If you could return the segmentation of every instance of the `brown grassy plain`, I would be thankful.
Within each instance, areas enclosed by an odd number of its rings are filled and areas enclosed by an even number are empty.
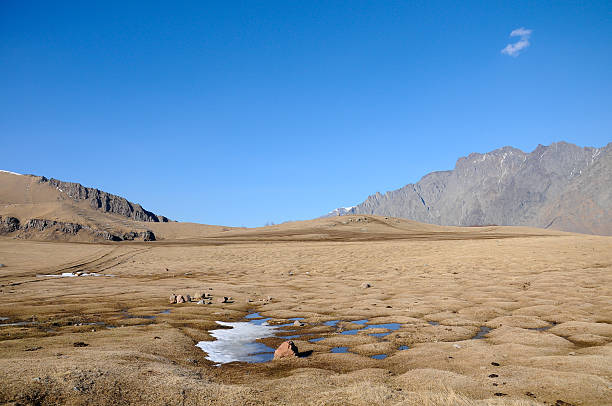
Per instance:
[[[0,243],[0,318],[0,372],[0,401],[9,404],[135,404],[235,405],[256,404],[372,405],[528,405],[612,405],[612,238],[508,227],[452,228],[370,216],[350,216],[247,230],[174,223],[151,225],[160,242],[99,244],[71,242],[37,242],[3,237]],[[295,329],[304,337],[294,340],[301,351],[313,351],[307,357],[255,364],[233,363],[215,367],[195,344],[211,338],[207,331],[217,327],[215,321],[241,321],[250,310],[279,321],[302,316],[306,325]],[[357,327],[347,322],[366,318],[372,323],[401,323],[401,327],[382,339],[361,332],[344,336],[322,322],[341,319],[340,328]],[[170,293],[192,293],[204,290],[214,295],[213,305],[167,304]],[[112,277],[51,278],[37,276],[78,270],[116,275]],[[483,325],[492,329],[483,339],[472,339]],[[349,354],[331,354],[331,347],[349,346]],[[262,340],[273,347],[283,342],[281,337]],[[217,298],[230,295],[235,302],[222,305]],[[370,355],[388,353],[387,359],[375,360]],[[325,337],[314,344],[307,339]],[[80,341],[88,346],[74,347]]]

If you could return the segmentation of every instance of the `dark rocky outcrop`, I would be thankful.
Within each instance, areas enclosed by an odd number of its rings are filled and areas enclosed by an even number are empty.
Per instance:
[[[82,225],[73,223],[65,222],[59,222],[50,220],[40,219],[31,219],[22,227],[23,231],[33,230],[38,231],[44,231],[51,228],[62,233],[67,234],[76,235],[80,230],[84,228]]]
[[[130,202],[123,197],[111,194],[97,189],[85,187],[80,184],[71,182],[66,182],[51,178],[40,177],[39,182],[48,184],[75,201],[87,201],[92,208],[106,213],[110,213],[119,215],[139,221],[152,222],[169,222],[168,218],[158,215],[146,210],[138,204]]]
[[[560,141],[549,146],[539,145],[533,152],[527,153],[512,147],[504,147],[484,154],[474,153],[457,160],[454,170],[428,173],[418,182],[384,194],[376,193],[357,206],[333,210],[329,215],[370,214],[405,218],[426,223],[457,226],[496,225],[530,226],[588,233],[612,235],[612,143],[602,148],[581,147]]]
[[[5,234],[11,233],[18,230],[20,227],[20,222],[18,218],[8,216],[2,217],[4,216],[0,216],[0,235]]]
[[[122,240],[127,241],[137,240],[148,241],[154,241],[156,240],[155,236],[153,232],[149,230],[142,232],[129,232],[124,234],[123,233]]]
[[[121,235],[116,235],[104,230],[100,230],[87,226],[75,223],[67,222],[63,222],[45,219],[30,219],[22,225],[20,220],[14,217],[4,216],[0,216],[0,235],[6,235],[19,232],[16,236],[20,238],[27,238],[33,233],[39,233],[51,231],[59,234],[76,236],[82,230],[92,233],[95,238],[110,241],[131,241],[135,240],[148,241],[155,241],[156,238],[153,232],[149,230],[128,232]]]

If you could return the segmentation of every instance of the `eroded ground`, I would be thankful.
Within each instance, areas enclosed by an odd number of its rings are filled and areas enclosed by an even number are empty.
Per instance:
[[[0,363],[0,402],[19,404],[115,404],[122,403],[181,404],[451,404],[505,404],[612,405],[612,238],[576,235],[518,235],[480,238],[477,231],[450,238],[425,237],[353,242],[262,241],[155,243],[116,245],[29,242],[10,239],[0,240],[0,306]],[[232,363],[216,367],[195,344],[211,338],[206,331],[219,327],[215,321],[243,321],[251,311],[273,319],[270,323],[286,323],[292,318],[303,318],[304,325],[288,333],[306,357],[261,363]],[[205,291],[213,295],[212,304],[167,304],[170,293],[191,294]],[[38,276],[79,270],[114,276],[55,278]],[[274,348],[283,338],[267,338],[261,341]],[[233,303],[218,303],[222,296],[232,296]],[[347,352],[330,351],[345,346]]]

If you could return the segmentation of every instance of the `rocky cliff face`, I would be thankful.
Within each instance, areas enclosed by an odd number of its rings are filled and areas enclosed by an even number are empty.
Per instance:
[[[144,209],[138,204],[133,203],[120,196],[115,195],[104,192],[97,189],[85,187],[77,183],[65,182],[56,179],[41,177],[39,183],[47,183],[75,201],[87,201],[92,208],[108,213],[124,216],[138,221],[153,222],[169,222],[166,217],[157,215]]]
[[[485,154],[473,153],[458,160],[454,170],[430,173],[415,184],[409,184],[397,190],[371,195],[362,203],[349,210],[344,214],[372,214],[405,218],[433,224],[466,226],[477,225],[521,225],[581,232],[612,235],[612,143],[602,148],[582,148],[572,144],[561,142],[546,146],[540,145],[530,154],[508,146]]]

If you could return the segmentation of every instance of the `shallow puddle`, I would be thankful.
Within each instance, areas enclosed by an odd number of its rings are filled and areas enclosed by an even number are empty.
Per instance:
[[[132,319],[147,319],[151,320],[156,318],[158,316],[154,315],[133,315],[128,313],[128,310],[122,310],[122,312],[123,318]]]
[[[361,324],[366,326],[362,329],[354,329],[342,331],[341,330],[340,334],[345,335],[356,335],[360,331],[364,331],[370,329],[387,329],[392,331],[381,333],[371,333],[368,335],[380,338],[384,337],[388,335],[393,331],[397,330],[401,327],[401,323],[387,323],[366,325],[364,324],[368,322],[367,318],[366,320],[351,321],[351,323]]]
[[[8,323],[0,324],[0,327],[19,326],[25,326],[29,325],[38,324],[37,322],[29,321],[24,321],[20,322]]]
[[[547,326],[536,328],[527,328],[528,330],[537,331],[545,331],[550,329],[558,324],[557,322],[551,322],[553,323],[548,326]]]
[[[286,340],[302,338],[313,333],[299,334],[294,333],[299,330],[284,328],[293,326],[295,321],[303,320],[303,317],[288,318],[293,323],[271,325],[267,324],[272,318],[266,318],[256,311],[245,316],[246,322],[216,322],[221,326],[231,327],[227,329],[223,328],[208,331],[217,340],[211,341],[201,341],[196,345],[208,354],[207,359],[219,364],[237,361],[253,363],[270,361],[273,357],[274,349],[255,340],[263,338],[276,337]],[[370,319],[347,321],[364,327],[360,329],[353,329],[342,331],[338,329],[337,333],[344,335],[354,335],[363,330],[378,329],[385,329],[390,331],[379,333],[368,334],[375,337],[384,337],[401,327],[401,323],[384,323],[367,325]],[[348,347],[334,347],[330,349],[330,353],[348,353]],[[338,324],[341,320],[331,320],[321,323],[326,326],[338,328]],[[307,341],[314,343],[324,340],[328,336],[313,338]],[[375,359],[385,359],[388,354],[378,354],[371,357]],[[398,350],[407,350],[409,346],[400,346]],[[292,335],[281,335],[293,333]]]
[[[408,350],[409,348],[409,346],[405,345],[400,345],[402,346],[398,347],[398,350],[402,351],[404,350]]]
[[[440,324],[439,322],[433,321],[427,321],[427,323],[433,326],[436,326]]]
[[[471,339],[484,339],[485,337],[492,329],[485,326],[481,326],[479,332]]]
[[[272,319],[270,318],[267,318],[263,319],[259,319],[251,320],[249,323],[260,326],[265,325],[267,325],[267,322]],[[283,325],[279,326],[274,326],[277,327],[282,327]],[[285,324],[284,326],[286,326]]]

